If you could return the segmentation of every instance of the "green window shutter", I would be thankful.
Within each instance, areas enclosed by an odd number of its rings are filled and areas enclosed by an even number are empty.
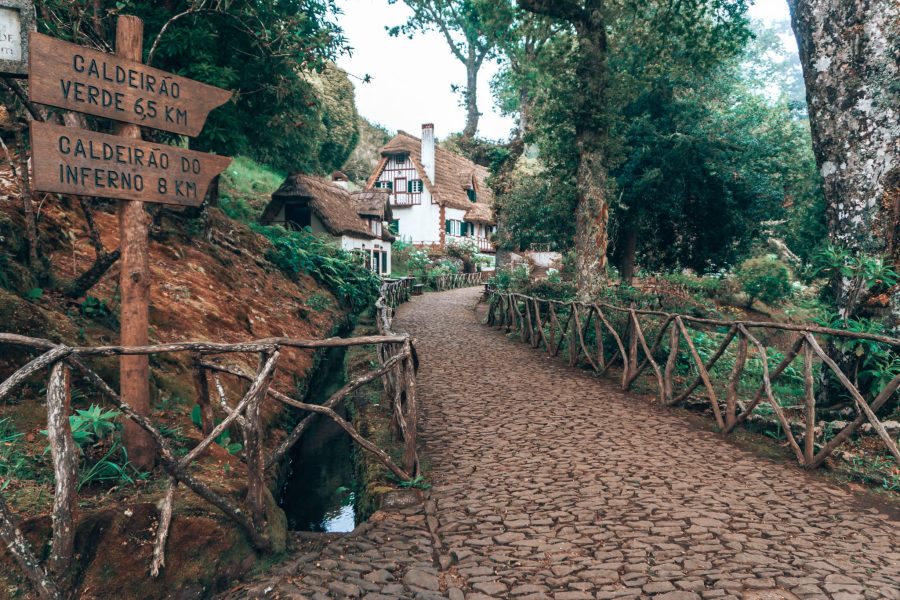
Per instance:
[[[452,233],[452,229],[451,224],[452,226],[452,221],[450,220],[445,220],[445,230],[447,234],[451,234]]]
[[[407,183],[406,188],[407,186],[407,193],[413,193],[413,181],[415,180],[408,180]]]
[[[474,189],[470,188],[471,189],[467,189],[467,193],[468,197],[471,202],[475,203],[477,199],[476,195],[476,191]]]
[[[395,220],[397,219],[391,221],[389,226],[389,230],[396,235],[399,235],[399,220]]]

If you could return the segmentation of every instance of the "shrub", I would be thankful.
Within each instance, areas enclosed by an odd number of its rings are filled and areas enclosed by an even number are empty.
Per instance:
[[[493,277],[488,282],[496,287],[500,291],[524,292],[528,287],[530,282],[530,274],[529,269],[525,264],[520,264],[511,269],[498,269]]]
[[[768,304],[775,304],[785,299],[790,295],[791,289],[790,273],[787,266],[776,258],[768,256],[745,260],[736,271],[735,276],[742,289],[748,296],[748,306],[752,305],[757,298]]]
[[[265,257],[278,267],[284,274],[293,279],[304,273],[309,274],[320,283],[328,287],[331,292],[355,311],[363,310],[374,302],[380,287],[380,281],[377,275],[358,261],[353,255],[334,244],[311,233],[308,229],[300,231],[289,231],[279,226],[255,226],[254,229],[266,237],[272,244]]]

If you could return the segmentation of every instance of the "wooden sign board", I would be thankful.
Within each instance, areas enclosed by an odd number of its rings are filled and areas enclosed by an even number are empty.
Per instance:
[[[35,28],[34,17],[34,8],[31,0],[0,0],[0,74],[9,76],[22,77],[28,75],[28,34]]]
[[[32,101],[57,107],[194,137],[199,134],[210,111],[228,101],[231,92],[146,66],[140,63],[59,40],[33,31],[30,38],[29,68],[32,75],[29,82],[29,94]]]
[[[171,146],[39,122],[31,122],[31,141],[33,157],[34,189],[40,191],[192,206],[201,205],[211,180],[229,166],[232,158],[198,152]]]

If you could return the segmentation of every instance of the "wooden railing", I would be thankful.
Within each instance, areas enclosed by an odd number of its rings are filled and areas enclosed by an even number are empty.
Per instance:
[[[475,272],[473,273],[461,273],[438,276],[428,278],[427,285],[432,289],[436,291],[445,291],[458,288],[479,285],[485,282],[493,274],[488,272]]]
[[[769,405],[787,442],[800,464],[810,469],[818,467],[843,443],[867,421],[900,465],[900,449],[875,414],[900,388],[900,375],[893,377],[868,403],[860,390],[825,351],[817,338],[862,340],[882,344],[894,352],[900,345],[900,340],[884,336],[805,325],[749,321],[728,321],[616,306],[604,303],[559,302],[513,293],[494,291],[489,300],[487,323],[519,336],[535,348],[543,347],[550,356],[558,356],[565,345],[570,365],[587,367],[603,375],[615,365],[621,367],[621,388],[626,391],[650,367],[651,373],[647,378],[656,389],[660,403],[671,406],[684,401],[699,387],[703,386],[718,429],[726,435],[745,422],[762,402]],[[855,418],[832,437],[819,444],[816,439],[817,381],[813,371],[821,366],[832,374],[853,400],[857,411]],[[792,369],[795,377],[802,378],[802,404],[798,407],[783,407],[776,399],[773,386],[801,356],[803,364],[802,375]],[[775,368],[770,368],[767,347],[760,339],[759,331],[791,336],[783,356]],[[710,335],[718,330],[722,335],[704,363],[690,330]],[[676,390],[676,365],[680,360],[692,365],[696,372],[680,390]],[[733,343],[738,347],[727,359],[731,364],[725,381],[710,375]],[[745,371],[750,361],[759,371],[759,381],[749,381]],[[789,412],[797,412],[799,418],[792,421]],[[750,395],[744,394],[749,383]]]
[[[52,509],[51,542],[47,560],[42,563],[37,552],[23,536],[16,517],[0,492],[0,537],[41,598],[58,599],[72,597],[71,582],[75,544],[78,468],[78,452],[70,427],[72,388],[82,388],[98,395],[149,434],[157,446],[157,459],[168,481],[157,529],[150,575],[157,576],[165,564],[165,551],[177,487],[182,486],[217,508],[244,531],[256,550],[271,551],[272,543],[268,535],[265,496],[266,472],[279,464],[312,423],[316,414],[330,418],[401,480],[409,481],[418,475],[415,352],[410,336],[391,333],[389,303],[402,302],[404,281],[384,285],[377,303],[380,335],[343,339],[308,340],[288,338],[269,338],[234,344],[191,342],[135,347],[76,347],[14,334],[0,334],[0,347],[37,350],[40,354],[0,383],[0,402],[40,372],[49,372],[46,396],[47,426],[55,485]],[[204,438],[191,448],[175,448],[152,419],[133,410],[86,362],[91,358],[130,355],[162,355],[176,353],[191,354]],[[321,405],[305,403],[271,387],[283,349],[318,349],[376,344],[380,365],[350,381]],[[335,410],[356,389],[379,378],[392,408],[392,421],[404,446],[402,467],[386,452],[363,436]],[[221,434],[233,426],[240,430],[244,443],[247,492],[243,501],[214,489],[195,475],[192,468]],[[261,407],[266,398],[306,413],[282,443],[267,452]],[[240,396],[229,400],[222,378],[235,378],[246,390]],[[256,373],[245,372],[233,358],[249,354],[258,357]]]

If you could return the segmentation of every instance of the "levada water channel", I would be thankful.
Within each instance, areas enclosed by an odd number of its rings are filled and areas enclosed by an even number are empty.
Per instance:
[[[352,439],[335,423],[326,417],[316,416],[312,426],[292,449],[286,479],[281,491],[279,502],[287,516],[289,528],[293,530],[320,532],[351,532],[356,524],[354,488],[354,471],[352,457]],[[343,363],[345,348],[333,348],[328,351],[313,378],[307,398],[307,402],[320,404],[325,401],[345,383]]]

